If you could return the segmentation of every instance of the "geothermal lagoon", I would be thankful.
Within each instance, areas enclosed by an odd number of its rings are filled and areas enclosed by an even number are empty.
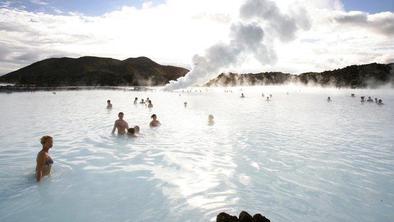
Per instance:
[[[215,221],[216,215],[223,211],[237,216],[243,209],[252,214],[261,213],[274,222],[301,221],[319,221],[323,222],[340,221],[391,221],[394,214],[394,90],[348,90],[289,87],[198,88],[168,92],[155,88],[148,91],[134,91],[94,90],[21,93],[0,94],[0,185],[0,222],[27,221],[80,221],[86,222],[127,221],[200,222]],[[51,175],[38,184],[34,179],[35,159],[41,148],[39,140],[43,135],[51,135],[54,139],[54,146],[49,152],[54,161]],[[132,126],[137,125],[141,126],[141,135],[137,138],[119,137],[110,133],[120,111],[125,113],[124,119]],[[381,98],[385,104],[380,106],[374,103],[360,103],[360,96],[369,96]],[[151,99],[154,106],[151,110],[142,104],[133,105],[134,97]],[[149,128],[150,115],[156,113],[163,126],[153,129]],[[209,113],[215,117],[215,125],[211,126],[207,124]],[[106,109],[106,99],[112,100],[113,109]],[[272,94],[272,100],[267,102],[266,97]],[[240,99],[241,93],[245,94],[246,98]],[[326,102],[329,95],[333,102]]]

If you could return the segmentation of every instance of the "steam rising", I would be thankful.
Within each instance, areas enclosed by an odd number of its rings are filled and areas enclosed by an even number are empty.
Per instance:
[[[301,8],[294,10],[287,15],[283,14],[274,2],[269,0],[248,0],[240,7],[240,16],[239,21],[231,25],[230,36],[230,43],[220,43],[212,46],[205,51],[205,56],[195,55],[192,59],[193,65],[191,71],[184,76],[166,85],[165,90],[173,90],[188,87],[197,84],[202,84],[214,77],[223,69],[232,66],[238,65],[241,61],[242,55],[252,55],[262,64],[272,64],[276,62],[277,56],[272,42],[277,39],[283,42],[287,42],[295,39],[296,33],[299,29],[310,29],[310,23],[305,9]],[[263,25],[269,32],[264,32]],[[271,45],[266,43],[271,41]]]

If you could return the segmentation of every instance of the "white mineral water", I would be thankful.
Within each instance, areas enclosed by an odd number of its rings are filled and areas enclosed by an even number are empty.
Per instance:
[[[165,92],[157,90],[145,92],[99,90],[45,92],[0,94],[0,222],[38,221],[91,222],[126,221],[199,222],[214,221],[217,214],[223,211],[234,215],[245,209],[251,214],[261,213],[271,220],[277,222],[300,221],[319,221],[323,222],[342,221],[393,221],[394,214],[394,90],[351,90],[315,89],[288,87],[257,87],[253,88],[233,88],[231,92],[223,92],[230,89],[194,89],[190,92]],[[38,139],[46,134],[54,137],[54,146],[49,152],[54,161],[51,175],[38,184],[34,177],[36,153],[42,149]],[[138,138],[126,138],[111,135],[112,126],[121,110],[130,126],[140,125],[142,135]],[[385,105],[380,106],[374,103],[360,103],[360,96],[369,96],[382,98]],[[153,102],[154,108],[150,110],[144,104],[133,105],[134,97],[143,98],[149,97]],[[147,127],[152,113],[156,113],[163,126],[153,129]],[[207,125],[209,113],[215,116],[215,126]],[[112,111],[105,108],[107,99],[111,99],[113,106]],[[269,103],[262,96],[263,91],[265,96],[274,95]],[[242,91],[247,98],[239,98]],[[328,95],[332,98],[332,103],[327,102]],[[357,97],[351,98],[350,93],[355,93]]]

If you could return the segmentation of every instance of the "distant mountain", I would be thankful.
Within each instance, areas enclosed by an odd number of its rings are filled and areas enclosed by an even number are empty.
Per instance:
[[[311,72],[298,75],[278,72],[269,72],[253,74],[237,74],[233,73],[221,74],[216,78],[209,81],[205,86],[231,86],[254,85],[271,85],[293,83],[299,83],[307,85],[329,86],[338,87],[362,88],[369,87],[373,88],[388,84],[394,85],[394,64],[387,64],[389,65],[373,63],[372,64],[360,65],[354,65],[339,69],[319,73]]]
[[[110,58],[90,57],[81,57],[79,58],[53,58],[47,59],[37,62],[13,72],[0,76],[0,82],[13,83],[19,85],[50,86],[133,86],[151,86],[164,85],[170,81],[185,75],[189,70],[179,67],[161,65],[146,57],[130,58],[122,61]]]

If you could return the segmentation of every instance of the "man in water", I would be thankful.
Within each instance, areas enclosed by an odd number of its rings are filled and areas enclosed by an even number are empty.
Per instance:
[[[241,93],[241,98],[245,98],[245,97],[244,93]]]
[[[138,102],[138,97],[135,97],[134,102],[134,104],[137,104]]]
[[[112,107],[111,101],[109,100],[107,100],[107,109],[111,109]]]
[[[157,127],[161,125],[160,121],[158,119],[157,121],[157,117],[156,114],[154,114],[151,116],[152,120],[150,123],[150,127]]]
[[[118,131],[118,135],[123,135],[127,132],[126,131],[129,127],[128,128],[128,124],[124,119],[123,121],[124,113],[122,112],[121,111],[118,115],[119,119],[115,121],[114,126],[112,132],[113,135],[115,133],[115,129],[119,130]]]
[[[331,102],[332,101],[330,96],[329,98],[328,96],[327,101],[327,102]]]

